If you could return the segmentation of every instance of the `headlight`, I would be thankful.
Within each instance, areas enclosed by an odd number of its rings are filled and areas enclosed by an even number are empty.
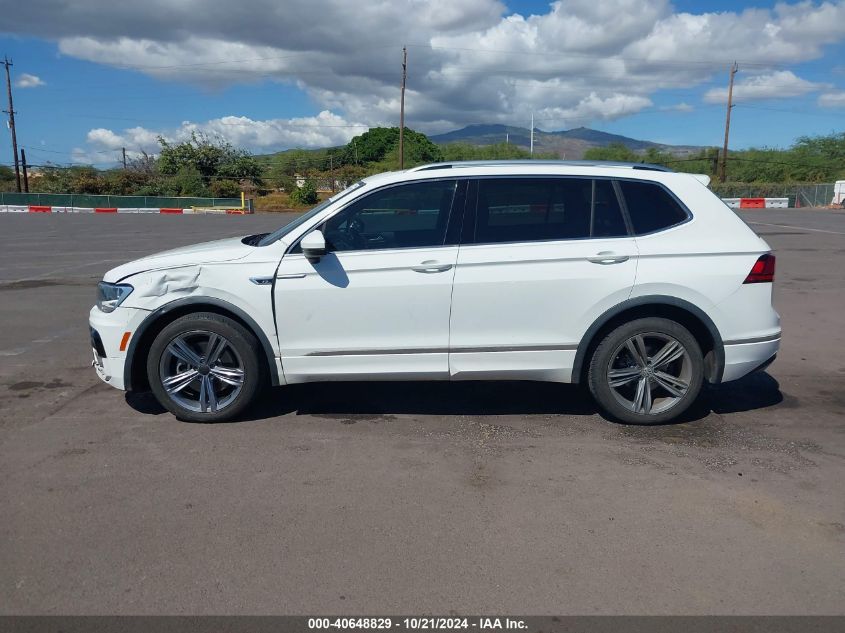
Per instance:
[[[126,284],[115,284],[104,282],[98,283],[97,302],[97,307],[105,313],[109,313],[115,310],[133,290],[133,286]]]

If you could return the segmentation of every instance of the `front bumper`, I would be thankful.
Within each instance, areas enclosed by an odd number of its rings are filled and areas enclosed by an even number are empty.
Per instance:
[[[118,389],[125,390],[124,374],[125,364],[127,360],[126,353],[129,342],[143,320],[149,315],[149,311],[140,309],[119,307],[110,313],[104,313],[94,305],[89,314],[90,342],[93,356],[92,365],[100,379],[106,383]],[[125,350],[120,350],[122,342]]]

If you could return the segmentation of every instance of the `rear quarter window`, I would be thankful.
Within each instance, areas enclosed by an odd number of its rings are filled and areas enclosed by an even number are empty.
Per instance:
[[[677,200],[663,187],[655,183],[631,181],[619,181],[623,195],[635,234],[641,235],[665,229],[685,221],[688,217],[687,213]]]

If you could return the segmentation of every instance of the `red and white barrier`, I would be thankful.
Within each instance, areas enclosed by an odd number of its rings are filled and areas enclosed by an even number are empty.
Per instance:
[[[104,207],[98,208],[31,205],[0,205],[0,213],[85,213],[108,214],[213,214],[239,215],[250,214],[250,210],[242,209],[181,208],[108,208]]]
[[[728,206],[732,208],[746,209],[761,208],[788,208],[788,198],[722,198],[722,201]]]

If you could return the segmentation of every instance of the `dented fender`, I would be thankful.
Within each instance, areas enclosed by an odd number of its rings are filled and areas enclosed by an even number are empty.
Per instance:
[[[272,383],[276,385],[285,383],[278,360],[279,348],[273,313],[272,284],[261,285],[251,282],[252,277],[274,277],[278,262],[273,249],[234,261],[219,262],[140,272],[125,278],[124,282],[133,286],[133,291],[122,304],[126,307],[149,311],[149,315],[132,335],[125,372],[127,389],[131,388],[131,367],[137,341],[141,340],[146,329],[165,314],[195,304],[200,311],[203,305],[214,306],[232,314],[248,325],[258,339],[266,357]]]

